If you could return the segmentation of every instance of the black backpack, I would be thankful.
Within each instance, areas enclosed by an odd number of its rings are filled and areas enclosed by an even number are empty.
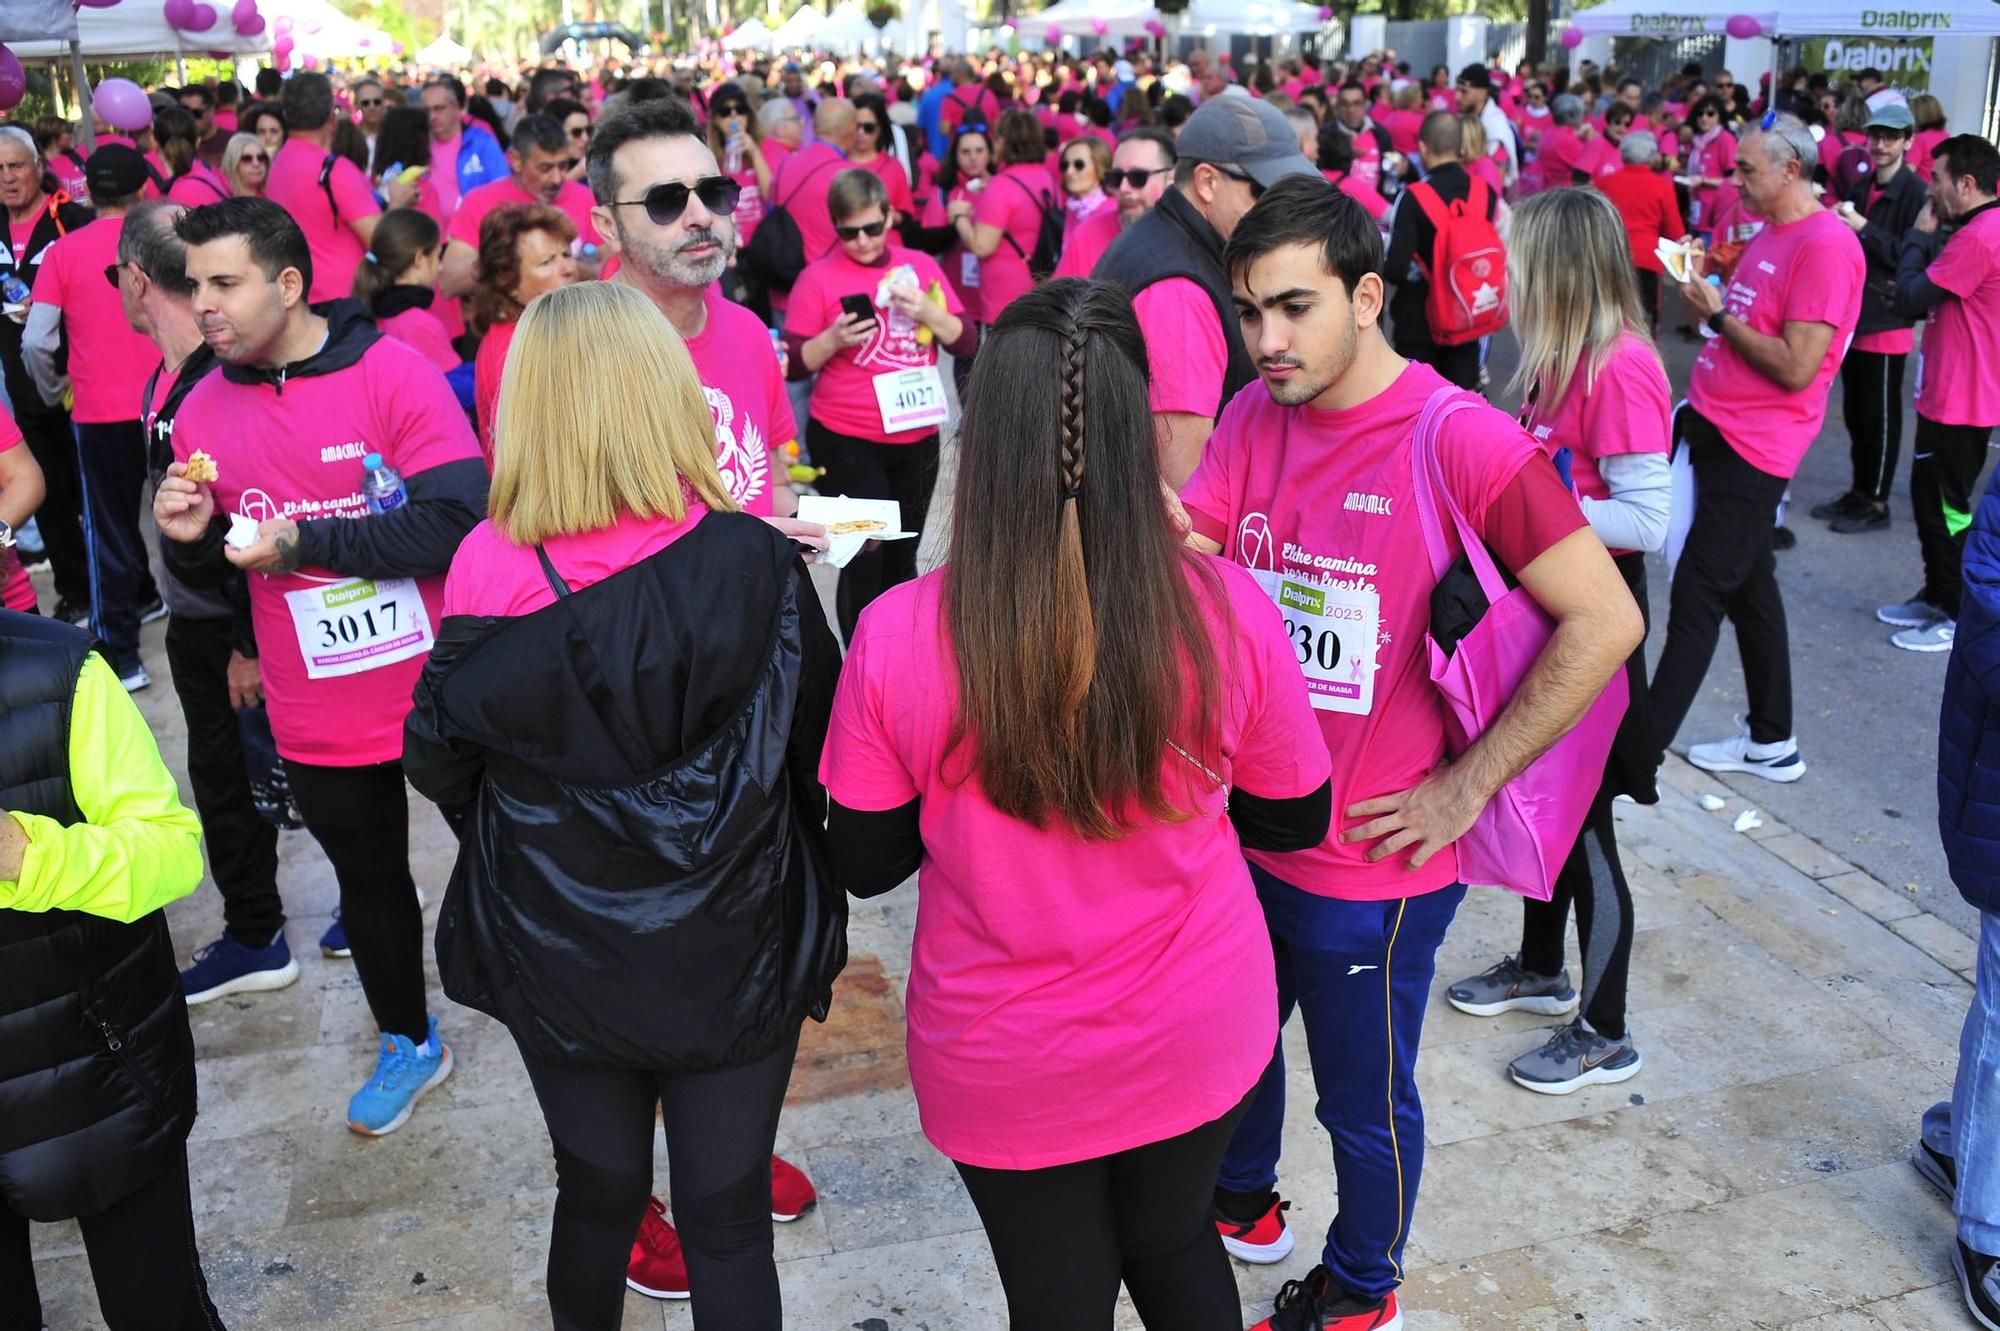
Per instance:
[[[751,241],[739,254],[738,265],[748,278],[768,290],[789,291],[807,264],[802,231],[787,209],[788,201],[775,201],[758,223]],[[841,164],[836,161],[823,163],[808,174],[793,191],[792,200],[822,171]]]
[[[1039,212],[1039,224],[1034,251],[1030,254],[1024,251],[1009,232],[1003,231],[1003,235],[1010,247],[1026,261],[1032,277],[1039,282],[1053,275],[1062,254],[1066,223],[1066,209],[1053,192],[1036,193],[1014,176],[1004,176],[1036,202]]]

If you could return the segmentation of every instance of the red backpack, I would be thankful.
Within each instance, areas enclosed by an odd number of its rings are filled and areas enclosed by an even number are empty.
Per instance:
[[[1493,221],[1487,217],[1491,194],[1485,182],[1474,177],[1467,198],[1447,205],[1428,182],[1418,182],[1408,190],[1436,231],[1435,246],[1428,262],[1420,257],[1417,262],[1428,283],[1426,311],[1432,343],[1442,346],[1458,346],[1498,332],[1507,321],[1507,282],[1505,252]]]

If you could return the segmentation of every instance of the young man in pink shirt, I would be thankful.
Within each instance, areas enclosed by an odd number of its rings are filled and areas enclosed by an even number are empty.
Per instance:
[[[593,219],[593,199],[586,185],[568,176],[576,161],[569,136],[561,121],[540,113],[523,116],[517,124],[506,156],[511,175],[466,193],[451,216],[439,287],[447,298],[468,295],[476,283],[480,225],[495,208],[541,203],[559,209],[578,227],[578,245],[597,246],[602,242]],[[597,262],[579,260],[581,277],[595,277]]]
[[[723,480],[742,511],[761,518],[802,546],[824,551],[828,544],[824,526],[795,519],[796,503],[776,451],[799,434],[771,333],[756,315],[722,297],[719,281],[738,244],[734,222],[735,182],[724,176],[687,103],[672,99],[626,106],[598,123],[588,157],[595,221],[609,251],[622,260],[615,281],[645,293],[684,340],[714,418],[717,465]],[[648,1212],[631,1255],[627,1279],[631,1288],[655,1298],[685,1298],[689,1286],[678,1238],[661,1209]],[[795,1166],[773,1157],[773,1217],[793,1221],[817,1198],[811,1184]]]
[[[172,437],[175,456],[154,497],[167,565],[190,586],[215,586],[238,570],[250,574],[250,606],[272,731],[300,814],[335,870],[345,933],[380,1039],[376,1068],[346,1105],[346,1123],[358,1135],[383,1136],[406,1122],[418,1099],[449,1076],[453,1060],[427,1008],[423,922],[408,859],[408,805],[402,768],[403,724],[439,621],[444,575],[459,544],[486,512],[486,471],[465,415],[443,375],[418,352],[380,333],[356,302],[336,303],[324,317],[309,309],[312,257],[301,229],[273,201],[244,197],[200,208],[177,219],[199,328],[224,368],[200,382],[181,405]],[[391,467],[401,482],[379,499],[364,497],[371,470]],[[190,457],[207,453],[213,479],[188,480]]]
[[[1934,152],[1929,201],[1904,241],[1895,295],[1898,314],[1926,320],[1916,399],[1917,425],[1911,488],[1924,568],[1924,586],[1910,603],[1878,609],[1878,618],[1903,629],[1891,637],[1892,645],[1912,651],[1939,652],[1952,648],[1962,591],[1961,563],[1976,483],[1994,426],[2000,424],[2000,208],[1996,208],[1996,186],[2000,186],[2000,151],[1978,136],[1962,135],[1943,141]]]
[[[1419,419],[1434,402],[1468,399],[1431,368],[1395,354],[1380,328],[1385,305],[1380,232],[1359,204],[1316,176],[1280,182],[1237,224],[1224,257],[1246,345],[1260,375],[1227,406],[1182,497],[1194,546],[1247,566],[1281,608],[1331,760],[1335,832],[1311,851],[1248,854],[1276,954],[1280,1022],[1302,1010],[1318,1095],[1317,1114],[1330,1135],[1340,1201],[1317,1266],[1301,1281],[1286,1283],[1261,1331],[1373,1331],[1402,1325],[1396,1294],[1421,1171],[1425,1127],[1414,1072],[1437,950],[1465,892],[1455,848],[1487,803],[1583,716],[1644,635],[1642,618],[1620,574],[1536,439],[1505,414],[1479,400],[1444,419],[1433,440],[1449,497],[1557,626],[1505,712],[1471,747],[1447,763],[1443,698],[1429,680],[1426,647],[1436,580],[1417,513],[1410,463]],[[1294,1247],[1276,1188],[1287,1082],[1280,1043],[1224,1159],[1216,1191],[1216,1223],[1233,1255],[1258,1264],[1281,1261]]]
[[[1788,636],[1771,535],[1779,503],[1824,420],[1829,389],[1860,315],[1866,261],[1856,235],[1813,196],[1811,177],[1817,145],[1802,121],[1773,113],[1739,147],[1736,174],[1742,205],[1768,222],[1744,250],[1726,291],[1698,281],[1680,287],[1690,322],[1716,333],[1698,357],[1676,433],[1692,464],[1697,504],[1673,577],[1667,638],[1649,691],[1654,727],[1663,746],[1672,742],[1706,676],[1725,615],[1735,625],[1748,695],[1747,721],[1734,737],[1689,746],[1688,759],[1708,771],[1743,771],[1777,782],[1797,781],[1806,769],[1794,736]]]

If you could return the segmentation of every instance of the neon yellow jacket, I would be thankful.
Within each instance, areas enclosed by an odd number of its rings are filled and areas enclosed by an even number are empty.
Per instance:
[[[79,676],[70,723],[69,766],[73,797],[86,822],[68,826],[48,817],[9,811],[29,837],[18,881],[0,881],[0,908],[35,913],[63,908],[130,923],[193,891],[202,879],[201,830],[195,814],[185,807],[144,718],[108,664],[95,652],[87,656]]]

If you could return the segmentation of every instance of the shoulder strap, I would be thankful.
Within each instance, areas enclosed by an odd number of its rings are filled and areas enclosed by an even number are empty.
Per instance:
[[[814,177],[826,168],[836,165],[839,159],[832,162],[824,162],[812,169],[800,182],[789,197],[783,200],[775,200],[773,207],[787,207]]]
[[[334,223],[340,223],[340,213],[331,182],[331,177],[335,169],[338,158],[335,154],[328,153],[323,159],[318,177],[318,183],[326,196]]]
[[[1487,220],[1491,220],[1489,214],[1491,202],[1489,188],[1484,180],[1477,176],[1471,176],[1468,172],[1470,181],[1466,209],[1467,213],[1476,213]]]
[[[160,376],[164,371],[164,361],[160,366],[156,366],[146,382],[142,395],[142,410],[141,421],[145,420],[151,416],[153,396]]]
[[[1434,390],[1419,417],[1411,449],[1412,485],[1434,578],[1442,578],[1451,565],[1451,554],[1443,533],[1443,516],[1448,514],[1459,539],[1460,547],[1471,565],[1490,604],[1496,604],[1509,591],[1480,534],[1473,529],[1457,499],[1446,483],[1438,453],[1439,438],[1445,421],[1458,411],[1486,404],[1482,398],[1448,384]]]
[[[1039,194],[1027,186],[1017,177],[1003,175],[997,178],[1011,182],[1024,193],[1039,210],[1046,211],[1051,205],[1050,196],[1045,192]],[[1017,255],[1026,260],[1029,256],[1013,238],[1010,232],[1001,227],[1002,236]]]
[[[1428,181],[1419,181],[1412,185],[1406,194],[1415,199],[1420,209],[1435,229],[1441,228],[1446,218],[1446,209],[1441,197]]]
[[[537,543],[535,549],[538,560],[550,587],[558,600],[566,598],[571,594],[571,589],[558,573],[544,547],[541,543]]]

